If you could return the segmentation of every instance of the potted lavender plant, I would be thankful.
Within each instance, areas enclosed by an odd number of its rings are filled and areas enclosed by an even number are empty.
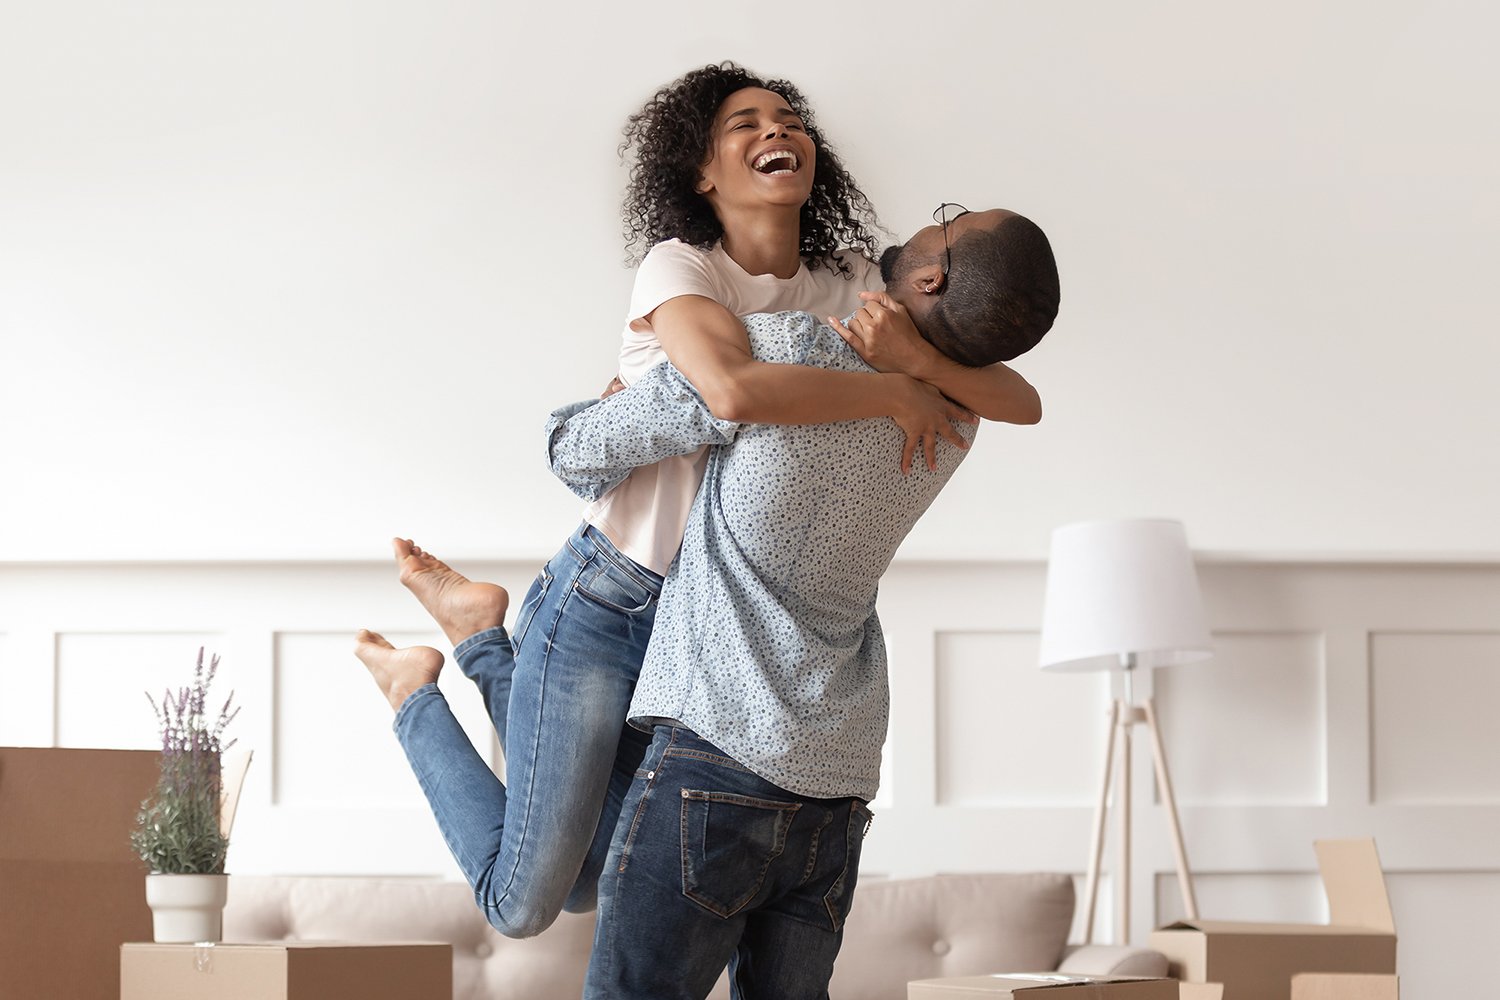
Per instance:
[[[232,693],[211,723],[207,708],[207,694],[220,662],[216,655],[204,669],[204,650],[200,648],[192,686],[164,694],[160,704],[147,695],[157,716],[162,738],[159,781],[152,795],[142,803],[131,845],[150,871],[146,881],[146,898],[153,911],[154,938],[159,942],[219,941],[222,911],[227,895],[227,877],[224,873],[228,836],[221,823],[221,753],[234,743],[222,744],[222,734],[238,713]]]

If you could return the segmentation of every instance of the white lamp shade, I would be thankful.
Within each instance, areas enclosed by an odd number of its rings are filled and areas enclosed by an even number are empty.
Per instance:
[[[1204,620],[1201,598],[1192,556],[1181,522],[1143,519],[1083,522],[1054,530],[1048,570],[1040,659],[1042,669],[1085,671],[1120,669],[1122,654],[1134,654],[1136,666],[1145,668],[1183,664],[1210,657],[1213,648]]]

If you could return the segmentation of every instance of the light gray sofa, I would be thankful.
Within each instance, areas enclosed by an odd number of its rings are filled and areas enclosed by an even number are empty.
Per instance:
[[[977,874],[937,876],[905,880],[863,879],[857,890],[830,991],[832,1000],[905,1000],[908,980],[1004,971],[1166,975],[1166,958],[1155,951],[1108,946],[1069,947],[1065,944],[1075,906],[1072,878],[1058,874]],[[529,940],[509,940],[488,927],[466,884],[428,880],[319,877],[235,877],[231,877],[223,940],[234,942],[274,940],[439,941],[453,945],[454,1000],[576,1000],[581,994],[592,936],[593,914],[565,914],[543,934]],[[712,997],[728,998],[727,981],[722,977]]]

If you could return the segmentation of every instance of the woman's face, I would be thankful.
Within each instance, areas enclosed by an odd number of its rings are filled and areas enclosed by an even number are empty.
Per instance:
[[[697,190],[706,197],[722,220],[729,211],[774,206],[800,208],[809,197],[813,184],[816,150],[799,117],[779,94],[760,88],[745,88],[730,95],[720,106],[714,120],[707,161],[703,164]]]

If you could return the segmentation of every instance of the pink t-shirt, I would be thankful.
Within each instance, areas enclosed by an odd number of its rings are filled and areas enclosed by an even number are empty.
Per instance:
[[[830,315],[843,317],[862,305],[857,293],[883,289],[877,265],[852,252],[841,255],[852,270],[850,277],[826,267],[810,271],[804,263],[792,278],[748,274],[717,244],[706,253],[675,239],[654,246],[638,268],[619,361],[620,378],[628,385],[667,358],[646,316],[667,300],[683,295],[701,295],[721,303],[734,315],[791,310],[808,311],[820,319]],[[584,519],[604,533],[624,555],[664,576],[679,548],[691,506],[703,477],[706,449],[635,470],[626,481],[586,509]]]

